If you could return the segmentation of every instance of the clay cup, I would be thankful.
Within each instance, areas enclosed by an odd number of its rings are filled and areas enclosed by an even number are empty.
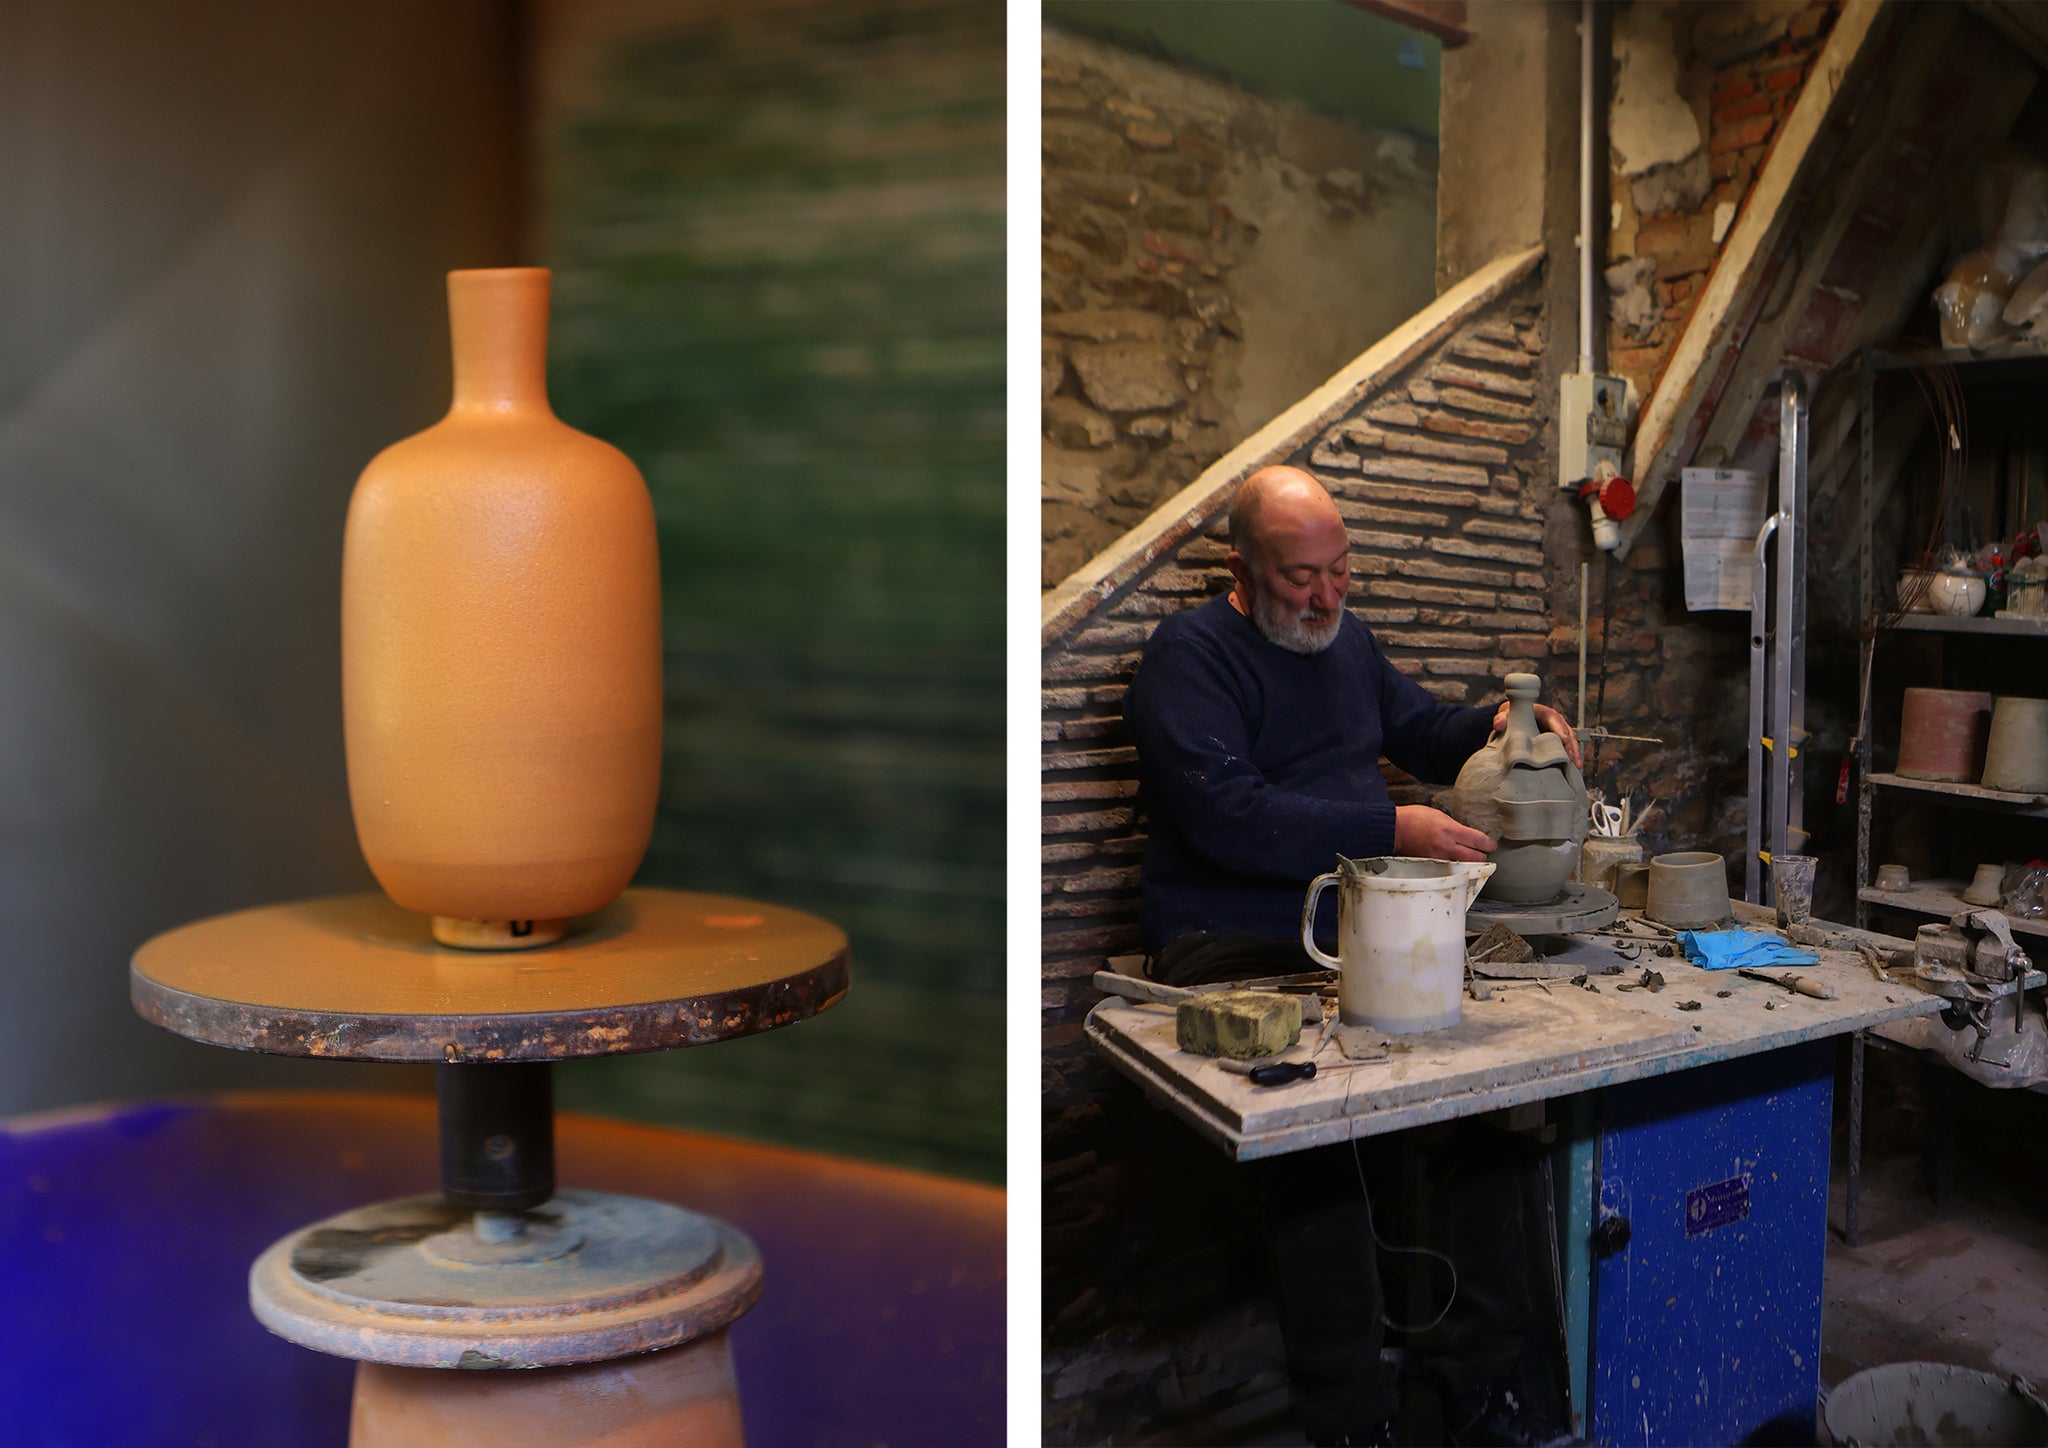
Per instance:
[[[1719,854],[1701,851],[1685,851],[1656,856],[1649,865],[1646,914],[1660,923],[1682,929],[1712,928],[1731,915],[1724,859]]]

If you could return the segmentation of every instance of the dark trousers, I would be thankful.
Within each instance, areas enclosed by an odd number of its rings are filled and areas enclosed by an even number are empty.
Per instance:
[[[1546,1153],[1540,1144],[1482,1121],[1460,1121],[1366,1141],[1287,1154],[1257,1164],[1280,1323],[1295,1410],[1304,1432],[1316,1443],[1366,1441],[1391,1418],[1406,1417],[1424,1441],[1473,1441],[1481,1411],[1510,1391],[1527,1414],[1561,1426],[1565,1421],[1563,1336]],[[1215,932],[1176,940],[1148,965],[1153,978],[1180,986],[1294,973],[1313,968],[1298,943]],[[1391,1319],[1409,1363],[1404,1375],[1382,1360]],[[1392,1248],[1426,1246],[1450,1260],[1393,1251],[1382,1257],[1374,1236]]]

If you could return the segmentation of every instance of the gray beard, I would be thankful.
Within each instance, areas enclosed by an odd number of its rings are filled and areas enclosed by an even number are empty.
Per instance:
[[[1254,626],[1262,636],[1284,650],[1301,655],[1316,655],[1334,643],[1341,626],[1341,617],[1331,626],[1321,629],[1312,628],[1301,621],[1299,615],[1291,616],[1264,594],[1254,594],[1251,616]]]

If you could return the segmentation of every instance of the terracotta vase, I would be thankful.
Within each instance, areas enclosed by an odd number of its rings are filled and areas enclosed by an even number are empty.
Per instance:
[[[1975,783],[1982,769],[1993,696],[1983,692],[1910,687],[1904,691],[1897,772],[1903,776],[1944,782]]]
[[[451,272],[449,279],[455,400],[441,422],[382,451],[361,474],[348,510],[343,561],[342,634],[344,716],[350,796],[359,839],[372,872],[397,904],[432,917],[436,939],[465,947],[520,948],[559,939],[568,918],[603,908],[629,883],[650,837],[658,783],[662,724],[659,573],[651,501],[639,472],[621,452],[558,421],[545,396],[545,360],[550,274],[538,268]]]
[[[1580,844],[1589,829],[1588,797],[1580,770],[1571,761],[1559,736],[1543,733],[1533,711],[1541,682],[1534,674],[1511,674],[1504,680],[1510,707],[1505,727],[1465,763],[1448,798],[1449,814],[1498,841],[1490,858],[1497,868],[1480,894],[1483,899],[1508,904],[1541,904],[1558,898],[1578,863]]]

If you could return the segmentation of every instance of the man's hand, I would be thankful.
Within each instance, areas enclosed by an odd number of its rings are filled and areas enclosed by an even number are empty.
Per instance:
[[[1576,767],[1584,768],[1581,748],[1571,725],[1555,708],[1537,702],[1533,707],[1540,730],[1560,736],[1567,754]],[[1505,728],[1510,704],[1503,700],[1492,723],[1492,730],[1497,733]]]
[[[1461,824],[1446,813],[1429,806],[1396,806],[1395,853],[1399,856],[1470,862],[1485,861],[1493,847],[1493,841],[1485,834]]]

